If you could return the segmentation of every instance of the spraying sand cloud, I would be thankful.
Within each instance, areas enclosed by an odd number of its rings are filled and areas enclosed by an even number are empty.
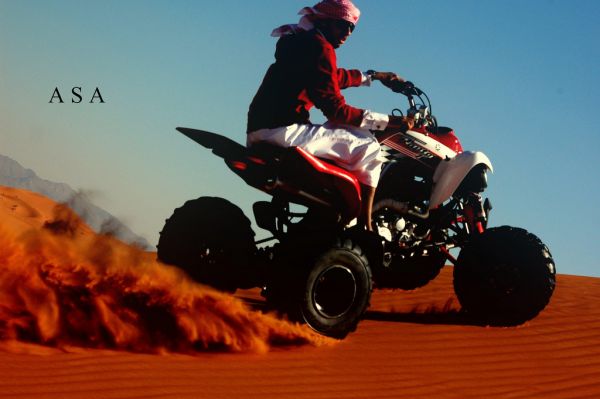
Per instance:
[[[325,340],[303,327],[251,310],[241,300],[196,284],[177,269],[155,262],[155,255],[125,244],[109,236],[94,233],[69,208],[28,192],[0,187],[0,316],[0,337],[5,340],[20,340],[61,347],[73,345],[100,348],[115,348],[139,352],[170,351],[188,353],[204,350],[219,350],[265,352],[273,345],[320,344]]]

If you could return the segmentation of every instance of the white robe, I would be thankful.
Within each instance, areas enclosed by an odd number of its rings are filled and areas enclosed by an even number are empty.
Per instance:
[[[315,156],[334,161],[338,165],[354,174],[361,183],[368,186],[376,187],[381,173],[381,167],[385,159],[380,156],[380,144],[369,130],[347,125],[341,125],[328,122],[322,125],[310,124],[298,124],[272,129],[262,129],[249,133],[247,139],[247,147],[260,141],[283,147],[290,147],[295,146],[300,147]]]

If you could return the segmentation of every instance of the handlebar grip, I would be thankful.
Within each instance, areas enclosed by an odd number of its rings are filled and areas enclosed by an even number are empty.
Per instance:
[[[412,82],[408,81],[401,82],[399,81],[391,82],[390,87],[394,92],[402,94],[406,96],[417,95],[421,95],[423,92],[415,86]]]

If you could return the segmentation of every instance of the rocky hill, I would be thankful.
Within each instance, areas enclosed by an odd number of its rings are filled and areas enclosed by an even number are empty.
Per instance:
[[[83,192],[75,190],[65,183],[52,182],[41,178],[32,170],[24,167],[14,160],[6,156],[0,154],[0,185],[29,190],[41,194],[58,202],[67,204],[86,221],[88,225],[98,232],[109,233],[123,241],[134,244],[146,249],[151,249],[150,245],[146,239],[137,235],[120,221],[108,212],[93,204]]]

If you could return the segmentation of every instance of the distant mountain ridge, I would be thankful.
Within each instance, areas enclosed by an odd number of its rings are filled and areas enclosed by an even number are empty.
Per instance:
[[[145,238],[137,235],[120,221],[108,212],[95,205],[86,197],[85,193],[79,192],[64,183],[53,182],[40,178],[33,170],[25,168],[16,161],[0,153],[0,185],[28,190],[39,193],[60,203],[66,203],[93,229],[98,232],[109,233],[121,240],[128,243],[137,245],[148,250],[151,246]]]

